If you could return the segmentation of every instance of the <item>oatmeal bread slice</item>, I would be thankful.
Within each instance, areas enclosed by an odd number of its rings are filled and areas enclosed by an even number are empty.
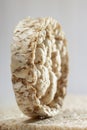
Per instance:
[[[19,22],[14,31],[13,42],[11,45],[11,65],[12,81],[13,87],[15,94],[17,103],[22,112],[28,116],[35,117],[50,117],[56,115],[59,111],[60,107],[62,106],[62,102],[66,94],[67,81],[68,73],[68,58],[67,45],[67,41],[59,23],[54,19],[50,17],[44,18],[37,18],[33,19],[29,17]]]

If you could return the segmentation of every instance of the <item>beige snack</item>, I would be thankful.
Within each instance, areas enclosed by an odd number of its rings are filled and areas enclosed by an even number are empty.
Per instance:
[[[60,106],[62,106],[62,101],[66,93],[67,80],[68,70],[68,61],[67,42],[65,36],[58,22],[50,17],[46,18],[37,18],[35,19],[27,18],[21,21],[16,27],[14,31],[13,42],[11,48],[11,63],[12,81],[15,94],[18,105],[22,112],[28,116],[35,117],[50,117],[56,115],[59,111]]]

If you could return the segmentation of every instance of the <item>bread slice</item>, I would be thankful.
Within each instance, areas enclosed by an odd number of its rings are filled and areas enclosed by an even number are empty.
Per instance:
[[[27,117],[21,113],[16,105],[15,106],[14,108],[9,108],[9,114],[7,110],[3,112],[4,113],[0,112],[0,130],[87,130],[87,96],[67,96],[64,103],[62,110],[59,113],[59,114],[51,118],[43,119],[34,119]]]

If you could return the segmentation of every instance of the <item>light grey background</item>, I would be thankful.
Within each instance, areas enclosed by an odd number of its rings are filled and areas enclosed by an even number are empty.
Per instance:
[[[11,82],[10,65],[10,45],[12,41],[12,32],[17,23],[22,19],[28,16],[34,17],[38,17],[51,16],[59,21],[65,33],[68,40],[68,45],[70,64],[70,69],[68,87],[68,93],[79,94],[87,94],[87,45],[87,0],[0,0],[0,108],[5,105],[8,104],[14,103],[15,101],[14,95]]]

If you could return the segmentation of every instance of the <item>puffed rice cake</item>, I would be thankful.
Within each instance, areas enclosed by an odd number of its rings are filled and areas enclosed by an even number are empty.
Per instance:
[[[12,82],[15,95],[17,103],[21,111],[25,114],[30,117],[38,117],[42,118],[51,117],[57,114],[58,114],[59,111],[62,105],[63,100],[66,94],[67,81],[68,73],[68,60],[67,41],[65,35],[61,28],[60,24],[54,19],[50,17],[42,18],[37,18],[33,19],[29,17],[26,18],[19,22],[14,31],[13,38],[13,42],[11,45],[11,64]]]

